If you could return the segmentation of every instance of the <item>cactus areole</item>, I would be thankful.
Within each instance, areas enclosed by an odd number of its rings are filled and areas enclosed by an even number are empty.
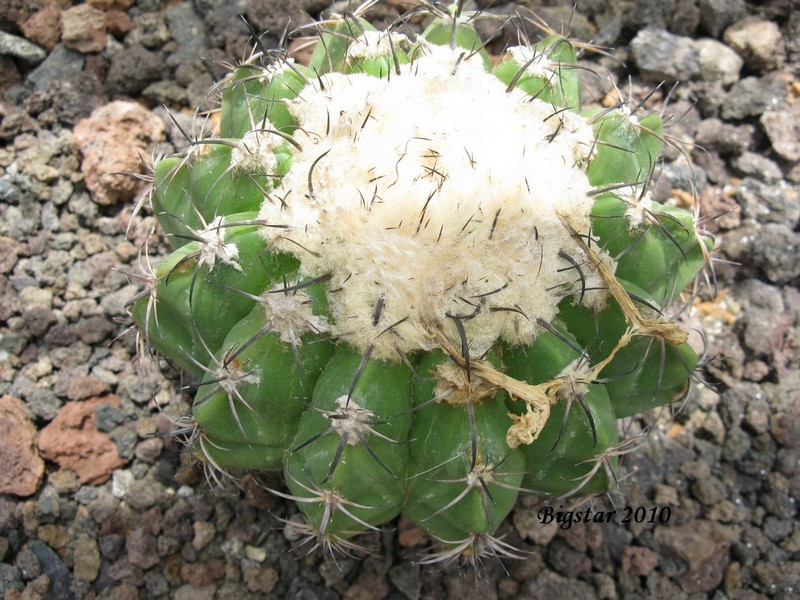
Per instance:
[[[404,514],[444,547],[424,561],[519,555],[495,533],[521,493],[560,496],[606,492],[616,485],[617,458],[625,448],[616,420],[670,403],[685,391],[698,361],[679,325],[668,318],[670,306],[705,264],[709,245],[689,212],[652,201],[647,187],[664,140],[661,117],[625,103],[588,112],[581,109],[575,43],[556,35],[513,48],[492,62],[467,16],[429,6],[435,17],[422,36],[376,31],[358,11],[319,24],[319,40],[308,67],[279,53],[257,53],[220,83],[219,121],[214,132],[193,141],[187,152],[156,161],[151,205],[172,246],[172,254],[142,276],[150,286],[131,303],[131,311],[146,342],[198,379],[192,414],[181,419],[195,454],[215,472],[283,470],[287,489],[272,491],[297,502],[312,548],[353,550],[353,537]]]

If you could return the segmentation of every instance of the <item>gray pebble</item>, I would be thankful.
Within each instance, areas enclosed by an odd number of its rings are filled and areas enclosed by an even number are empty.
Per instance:
[[[26,77],[26,82],[32,86],[34,90],[45,90],[54,82],[59,82],[74,76],[83,70],[85,58],[81,53],[66,48],[63,44],[59,44],[54,49],[40,65]]]
[[[172,55],[171,59],[181,63],[187,58],[195,58],[198,51],[206,47],[203,21],[196,14],[191,2],[182,2],[168,8],[165,12],[166,20],[171,38],[179,44],[179,50]]]
[[[110,436],[117,446],[117,451],[120,457],[127,459],[133,457],[138,438],[137,432],[129,427],[123,427],[118,428],[112,432]]]
[[[51,389],[37,384],[22,376],[18,376],[14,381],[12,391],[25,401],[28,408],[35,416],[47,421],[52,420],[56,415],[61,405],[61,401]]]
[[[143,569],[148,569],[154,566],[160,562],[160,558],[157,551],[157,540],[155,536],[143,529],[136,529],[126,537],[126,548],[128,557],[131,563]]]
[[[168,581],[159,571],[151,570],[146,573],[144,578],[146,590],[155,598],[167,596],[170,590]]]
[[[660,173],[660,177],[669,184],[670,189],[678,189],[690,192],[695,191],[699,194],[708,186],[708,178],[703,168],[698,165],[694,164],[689,165],[684,162],[678,162],[674,163],[665,163],[662,167]]]
[[[740,120],[749,117],[758,117],[768,109],[774,108],[781,104],[785,95],[785,83],[779,75],[771,74],[763,77],[747,77],[735,83],[727,94],[726,100],[721,109],[722,118],[730,120]]]
[[[786,283],[800,276],[800,255],[797,250],[800,246],[800,234],[785,224],[770,223],[765,225],[746,225],[728,234],[725,239],[724,250],[728,256],[746,266],[752,266],[761,269],[772,283]]]
[[[781,158],[789,162],[800,161],[800,104],[790,107],[783,107],[766,113],[761,117],[760,122],[770,141],[774,152]]]
[[[700,63],[699,52],[694,43],[690,38],[674,35],[662,30],[649,28],[639,31],[630,44],[633,57],[643,77],[651,81],[659,82],[663,80],[672,81],[694,78],[700,71]]]
[[[41,564],[37,556],[26,546],[21,549],[16,558],[15,563],[23,579],[28,581],[37,578],[41,573]]]
[[[21,37],[13,35],[0,29],[0,55],[11,56],[30,65],[35,65],[41,63],[47,56],[46,52],[40,47]]]
[[[22,579],[20,569],[4,562],[0,562],[0,591],[5,595],[12,590],[22,591],[25,586]]]
[[[95,407],[96,425],[98,430],[106,433],[110,432],[116,427],[125,421],[124,415],[116,408],[108,404],[101,404]]]
[[[72,600],[74,595],[71,589],[72,579],[72,574],[55,551],[43,542],[34,539],[28,546],[32,552],[36,555],[40,562],[42,567],[42,573],[46,575],[50,578],[50,585],[48,593],[48,598],[52,600]]]
[[[132,21],[132,29],[126,37],[126,43],[130,46],[139,44],[149,49],[158,49],[171,39],[162,10],[153,12],[146,12],[133,16]]]
[[[113,533],[108,535],[102,535],[97,541],[100,548],[100,553],[106,558],[111,561],[117,560],[122,552],[122,549],[125,545],[125,538],[116,533]]]
[[[751,176],[767,183],[773,184],[779,182],[783,176],[782,172],[778,164],[760,154],[752,152],[745,152],[740,156],[733,159],[732,164],[735,169],[745,176]]]
[[[709,81],[720,81],[723,85],[728,86],[738,81],[740,72],[744,63],[743,59],[732,49],[719,41],[708,38],[695,40],[694,45],[698,52],[699,68],[697,75],[698,79]]]
[[[796,188],[783,182],[776,185],[769,185],[751,177],[745,177],[736,188],[736,199],[742,208],[742,217],[761,223],[771,223],[796,224],[800,218],[800,194]],[[754,164],[761,164],[760,160]]]
[[[153,83],[147,86],[142,92],[142,96],[148,99],[151,103],[160,107],[163,105],[169,106],[176,105],[188,105],[188,97],[186,89],[175,82],[171,80],[161,80]]]
[[[125,497],[126,500],[130,505],[138,510],[145,510],[155,505],[165,498],[166,492],[163,485],[148,477],[132,482]]]
[[[50,522],[59,517],[60,513],[59,498],[58,493],[53,486],[48,484],[41,491],[37,500],[36,509],[37,516],[41,522]]]
[[[791,534],[794,525],[792,520],[779,518],[772,516],[767,516],[764,521],[764,533],[772,542],[779,542]]]
[[[112,58],[106,81],[106,87],[109,93],[133,96],[139,93],[152,82],[165,78],[168,72],[168,68],[159,55],[148,50],[142,45],[136,44],[121,51]]]
[[[745,58],[748,68],[753,71],[764,72],[779,68],[783,65],[785,58],[785,51],[781,31],[776,23],[762,19],[756,16],[751,16],[738,21],[726,30],[723,37],[724,41]]]
[[[151,400],[161,384],[160,374],[153,373],[149,376],[145,375],[131,375],[124,377],[120,380],[118,392],[126,397],[131,399],[138,404],[146,404]]]
[[[741,18],[746,14],[747,8],[744,0],[699,0],[700,21],[701,27],[712,36],[717,37],[731,24]]]

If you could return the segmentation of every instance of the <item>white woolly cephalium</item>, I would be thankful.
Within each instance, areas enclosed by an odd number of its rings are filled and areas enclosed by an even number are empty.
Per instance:
[[[289,225],[288,229],[265,228],[264,234],[272,248],[300,256],[306,276],[330,275],[330,307],[338,333],[357,348],[373,347],[373,357],[393,358],[397,347],[404,351],[433,347],[428,327],[454,329],[453,319],[469,317],[469,338],[476,354],[490,347],[499,337],[516,342],[529,341],[539,330],[537,319],[552,320],[563,296],[585,286],[584,303],[604,303],[603,283],[585,268],[583,284],[575,267],[587,259],[565,229],[560,216],[579,232],[588,233],[592,197],[584,170],[595,142],[591,128],[584,118],[511,90],[483,69],[482,59],[443,47],[427,47],[411,64],[401,66],[401,74],[382,79],[363,74],[330,74],[309,85],[289,107],[300,124],[295,136],[300,145],[289,172],[261,209],[261,220]]]

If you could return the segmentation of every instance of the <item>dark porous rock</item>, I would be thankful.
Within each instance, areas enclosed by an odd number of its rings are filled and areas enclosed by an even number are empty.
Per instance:
[[[195,12],[191,2],[183,2],[169,7],[165,12],[165,16],[171,37],[177,44],[177,51],[169,55],[166,62],[172,66],[176,66],[188,62],[192,62],[205,55],[206,50],[205,29],[203,21]]]
[[[142,529],[136,529],[127,536],[126,545],[127,554],[128,558],[133,565],[145,570],[154,566],[160,562],[160,558],[157,551],[157,537]]]
[[[757,581],[763,585],[765,589],[769,591],[770,595],[781,598],[789,598],[796,597],[797,591],[800,587],[800,562],[796,561],[788,561],[781,564],[777,564],[766,561],[759,561],[754,565],[753,572]]]
[[[793,530],[794,524],[792,520],[788,519],[784,519],[772,516],[769,516],[765,518],[763,529],[764,529],[764,533],[772,542],[778,542],[789,536]]]
[[[45,89],[55,82],[60,82],[75,76],[83,70],[85,60],[82,54],[59,44],[36,69],[28,74],[25,82],[35,90],[41,90]]]
[[[120,555],[125,544],[125,538],[119,534],[109,534],[98,537],[98,545],[101,555],[110,561],[116,561]]]
[[[0,141],[9,142],[19,135],[25,133],[35,133],[39,128],[38,123],[30,116],[28,112],[11,104],[4,102],[0,102]],[[1,262],[5,259],[0,259]],[[0,272],[3,272],[0,268]]]
[[[40,115],[40,121],[46,115],[56,118],[59,122],[70,125],[74,125],[82,119],[90,115],[94,109],[104,104],[107,100],[103,94],[102,85],[94,73],[81,71],[68,78],[52,82],[45,88],[35,91],[26,101],[26,106],[33,112]]]
[[[690,593],[707,592],[712,590],[722,582],[723,568],[728,562],[728,549],[739,533],[738,528],[708,521],[698,520],[679,526],[657,526],[655,532],[655,539],[662,551],[683,561],[689,570],[677,581],[685,591]]]
[[[144,575],[142,569],[134,564],[128,556],[124,556],[108,567],[108,574],[112,579],[138,587],[142,586],[144,582]],[[133,544],[137,551],[147,552],[151,550],[142,548],[138,539]],[[146,563],[153,559],[149,555],[141,559]],[[136,532],[141,530],[136,530],[128,537],[133,537]],[[158,557],[157,553],[153,550],[152,556]],[[130,548],[127,552],[130,553]]]
[[[16,103],[12,101],[20,94],[25,93],[20,84],[23,78],[17,66],[12,57],[8,56],[0,55],[0,97],[6,98],[11,103]]]
[[[46,421],[51,421],[56,415],[62,403],[56,395],[51,389],[35,383],[23,376],[18,376],[14,381],[14,388],[19,397],[24,400],[27,407],[33,414],[33,415]]]
[[[409,563],[400,563],[391,568],[388,574],[392,584],[410,600],[417,600],[421,597],[422,583],[419,566]]]
[[[638,576],[648,576],[659,565],[659,555],[648,548],[640,546],[630,546],[624,549],[621,567],[626,572]]]
[[[797,250],[800,246],[800,234],[785,224],[771,223],[764,225],[746,225],[725,236],[724,251],[730,258],[741,263],[743,267],[755,267],[763,271],[769,281],[782,284],[793,280],[800,276],[800,255]]]
[[[800,11],[795,10],[790,15],[785,25],[785,35],[784,40],[787,53],[787,60],[791,62],[797,62],[800,58]]]
[[[152,105],[159,106],[185,105],[188,104],[188,96],[185,88],[172,80],[162,80],[150,84],[142,91],[142,95],[151,102]]]
[[[548,554],[547,558],[548,562],[553,569],[564,576],[576,577],[591,571],[592,566],[592,562],[585,552],[577,551],[569,547],[563,539],[555,539],[548,546]]]
[[[745,346],[758,356],[772,358],[776,352],[782,348],[785,335],[792,323],[791,315],[785,314],[782,296],[779,288],[756,280],[747,280],[742,282],[735,287],[735,296],[744,308],[743,317],[739,323],[743,328],[743,339]]]
[[[280,4],[264,2],[257,0],[246,0],[246,15],[257,31],[263,31],[279,37],[290,21],[291,27],[296,28],[310,22],[308,15],[317,14],[330,6],[330,2],[326,0],[288,0]]]
[[[124,49],[113,56],[107,77],[106,84],[108,93],[128,96],[132,96],[144,90],[150,83],[165,78],[169,70],[168,66],[163,61],[159,55],[148,50],[143,46],[138,44]]]
[[[132,19],[132,29],[129,33],[126,39],[126,43],[130,46],[139,45],[149,49],[158,49],[170,40],[170,33],[167,27],[164,13],[160,11],[156,12],[145,12],[135,15]]]
[[[721,108],[721,115],[723,119],[732,120],[739,120],[762,115],[765,111],[781,104],[785,95],[785,83],[779,73],[772,73],[761,77],[747,77],[734,84],[728,92],[726,97],[726,101]]]
[[[670,20],[669,27],[670,31],[678,35],[689,36],[695,33],[699,25],[701,16],[700,10],[698,6],[697,0],[677,0],[675,7]],[[589,39],[588,37],[582,39]]]
[[[144,510],[153,507],[165,498],[166,492],[161,483],[149,477],[146,477],[140,480],[136,480],[131,484],[129,489],[125,498],[129,504],[138,510]]]
[[[545,571],[534,579],[526,582],[522,585],[520,598],[546,598],[550,600],[591,600],[596,598],[595,591],[592,586],[582,580],[562,576],[550,571]]]
[[[734,169],[744,176],[754,178],[769,184],[774,184],[779,182],[783,177],[782,171],[777,163],[772,160],[754,152],[746,152],[735,158],[732,162]],[[800,215],[800,206],[797,211]]]
[[[208,0],[195,0],[195,8],[198,14],[203,15],[205,25],[207,42],[210,47],[224,49],[229,56],[240,56],[249,44],[250,35],[245,22],[241,19],[240,15],[245,13],[246,7],[246,0],[235,0],[212,6]],[[277,42],[278,32],[274,32],[261,39],[270,48]]]
[[[768,392],[769,396],[777,395],[777,402],[771,397],[771,403],[776,405],[770,415],[770,432],[777,442],[785,448],[796,449],[800,448],[800,405],[797,401],[799,391],[797,383],[796,371],[793,371],[794,377],[785,377]]]
[[[661,180],[669,184],[670,191],[675,189],[690,192],[696,191],[699,194],[708,186],[708,178],[703,168],[695,164],[688,164],[685,160],[673,163],[666,163],[661,166],[660,175]]]
[[[11,591],[14,590],[20,592],[24,589],[25,585],[19,568],[5,562],[0,562],[0,592],[2,592],[5,597],[11,597]]]
[[[724,122],[714,117],[700,121],[695,138],[696,142],[705,149],[715,151],[724,156],[729,155],[740,155],[753,146],[754,132],[754,127],[749,124],[736,125]]]
[[[138,435],[131,424],[122,426],[116,428],[110,432],[110,436],[116,445],[119,456],[125,459],[129,459],[133,458],[135,449],[138,439]]]
[[[727,27],[747,14],[747,8],[744,0],[699,0],[700,23],[701,28],[713,37],[719,37]]]
[[[761,117],[760,122],[770,141],[774,152],[781,158],[791,162],[800,161],[800,104],[789,107],[783,107],[767,112]]]
[[[679,0],[665,0],[660,2],[648,0],[635,0],[631,5],[628,21],[629,26],[638,29],[649,27],[655,29],[668,29],[673,18]]]
[[[109,404],[101,404],[95,407],[95,411],[97,427],[98,430],[107,433],[111,432],[116,427],[125,421],[125,417],[119,409]]]
[[[42,571],[41,563],[36,555],[26,545],[17,554],[15,562],[16,567],[18,568],[23,579],[27,581],[34,579],[40,575]]]
[[[0,27],[5,31],[17,32],[25,21],[34,13],[42,7],[43,0],[4,0],[0,5]]]

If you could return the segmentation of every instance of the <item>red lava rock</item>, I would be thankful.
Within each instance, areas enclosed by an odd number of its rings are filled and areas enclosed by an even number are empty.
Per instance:
[[[401,518],[398,524],[398,541],[401,546],[408,548],[415,547],[420,544],[425,539],[425,535],[424,531],[409,521],[401,517]]]
[[[624,549],[621,559],[623,570],[631,575],[640,576],[648,576],[655,568],[658,564],[659,560],[659,555],[648,548],[635,546],[629,546]]]
[[[13,396],[5,395],[0,398],[0,439],[4,440],[0,446],[0,494],[12,494],[18,496],[29,496],[36,492],[41,482],[44,472],[44,462],[37,452],[35,440],[36,436],[36,429],[29,417],[22,402]]]
[[[108,32],[117,37],[121,38],[131,30],[133,26],[132,21],[128,15],[121,10],[115,9],[107,11],[106,16],[107,26]]]
[[[80,377],[70,382],[66,393],[68,400],[84,400],[92,397],[96,397],[108,391],[108,387],[106,383],[93,376],[88,376]]]
[[[787,448],[800,448],[800,404],[795,402],[787,407],[785,411],[770,415],[770,430],[774,438],[783,446]]]
[[[142,168],[137,153],[148,154],[153,143],[163,139],[166,126],[158,116],[135,103],[126,101],[115,101],[96,109],[89,117],[79,122],[74,129],[74,143],[84,157],[81,166],[85,181],[94,201],[101,205],[113,205],[120,201],[129,201],[143,188],[143,182],[122,173],[140,173]]]
[[[107,26],[105,13],[87,4],[81,4],[61,12],[62,40],[66,47],[82,53],[101,52],[106,46],[106,30]]]
[[[21,29],[24,36],[44,49],[49,52],[57,45],[61,37],[62,30],[61,23],[61,12],[54,3],[49,3],[32,15],[22,24]]]
[[[57,463],[62,468],[69,468],[75,471],[82,483],[98,485],[107,481],[114,470],[124,465],[127,461],[119,456],[114,442],[105,434],[97,430],[95,408],[103,402],[119,408],[119,400],[114,394],[77,402],[69,402],[64,405],[50,424],[41,431],[38,444],[42,456]]]

